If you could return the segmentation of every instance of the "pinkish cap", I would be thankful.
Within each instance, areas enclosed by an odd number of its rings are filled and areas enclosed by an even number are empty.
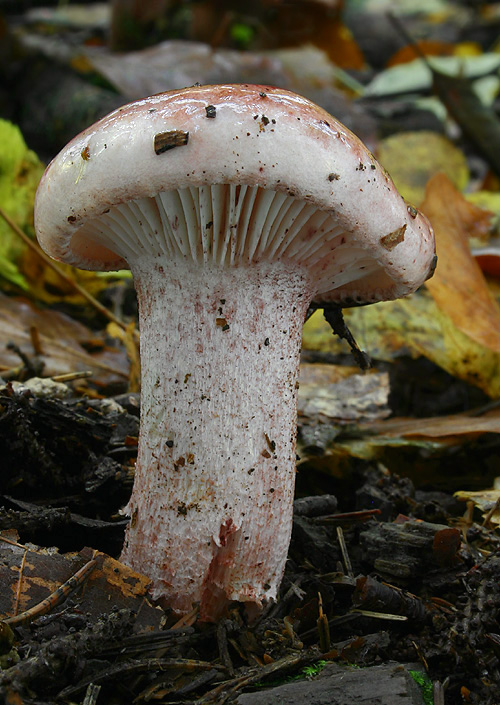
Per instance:
[[[282,89],[250,85],[223,85],[186,88],[154,96],[119,108],[74,138],[48,167],[39,185],[35,210],[35,226],[41,246],[55,259],[86,269],[109,270],[127,267],[135,257],[154,253],[217,265],[241,265],[278,259],[295,262],[311,272],[318,289],[314,302],[362,303],[395,298],[412,292],[429,277],[434,257],[434,238],[428,220],[400,196],[390,178],[359,139],[330,115],[306,99]]]

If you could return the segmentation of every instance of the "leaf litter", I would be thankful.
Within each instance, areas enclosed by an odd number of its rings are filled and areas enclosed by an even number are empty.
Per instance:
[[[7,702],[146,702],[247,702],[240,691],[299,673],[317,679],[314,664],[323,663],[332,689],[337,677],[346,688],[345,668],[334,674],[335,661],[363,666],[373,690],[379,661],[418,662],[450,704],[458,697],[493,705],[500,671],[497,658],[500,611],[497,517],[498,491],[493,490],[500,452],[497,402],[500,392],[497,287],[485,277],[470,251],[471,243],[489,244],[491,215],[469,204],[460,192],[476,190],[491,164],[499,123],[492,108],[484,109],[472,82],[498,71],[498,55],[488,50],[477,56],[432,58],[433,69],[422,78],[422,63],[399,64],[371,80],[362,61],[363,38],[345,32],[340,68],[322,45],[264,53],[236,52],[234,46],[211,47],[176,44],[159,45],[159,57],[170,51],[177,71],[220,70],[259,73],[324,101],[325,107],[342,106],[345,122],[360,120],[382,160],[386,146],[400,145],[386,160],[403,193],[422,204],[437,233],[439,262],[435,277],[422,291],[402,301],[346,312],[346,320],[360,348],[369,352],[376,366],[369,374],[339,367],[349,356],[348,346],[336,341],[318,311],[306,324],[299,401],[299,454],[294,532],[280,599],[251,626],[236,604],[219,625],[200,625],[195,612],[181,620],[147,598],[147,578],[133,574],[117,561],[125,523],[119,512],[130,491],[137,445],[139,360],[132,312],[120,310],[128,284],[121,280],[118,311],[124,326],[107,325],[100,312],[90,314],[85,302],[6,232],[4,266],[10,294],[23,292],[31,298],[0,297],[0,363],[6,380],[0,391],[2,574],[0,648],[0,693]],[[380,113],[367,100],[386,99],[386,114],[399,115],[433,86],[448,111],[438,135],[417,131],[379,141]],[[152,50],[146,50],[100,62],[119,91],[144,91],[146,76],[162,91],[170,71],[146,71]],[[12,191],[21,208],[9,213],[28,234],[34,185]],[[111,280],[68,272],[68,276],[106,297]],[[416,192],[408,156],[432,140],[438,148],[419,151]],[[50,384],[47,378],[89,373],[94,376]],[[428,387],[432,417],[417,406]],[[23,143],[23,153],[35,170],[41,166]],[[68,51],[75,71],[90,68]],[[260,25],[250,23],[249,41],[259,37]],[[67,314],[36,306],[56,302]],[[237,26],[230,17],[227,36],[236,37]],[[322,67],[313,80],[312,62]],[[435,175],[441,164],[450,176]]]

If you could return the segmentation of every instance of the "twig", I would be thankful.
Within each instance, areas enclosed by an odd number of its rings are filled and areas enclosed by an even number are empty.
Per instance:
[[[18,583],[16,595],[16,599],[14,609],[14,615],[17,616],[18,614],[20,600],[25,566],[28,549],[26,546],[23,555],[19,572]]]
[[[63,272],[58,265],[29,238],[5,212],[1,207],[0,210],[0,215],[8,225],[23,241],[36,254],[68,284],[72,287],[94,307],[97,311],[124,330],[126,329],[126,324],[117,317],[103,305],[91,294],[70,277]]]
[[[322,594],[319,591],[318,596],[318,606],[319,616],[317,620],[317,627],[321,652],[326,653],[330,650],[331,646],[330,632],[329,628],[328,619],[323,610]]]
[[[444,699],[445,690],[443,684],[439,681],[435,681],[433,684],[433,701],[434,705],[445,705],[445,697]]]
[[[1,620],[11,626],[17,626],[27,624],[51,611],[56,606],[62,603],[68,596],[73,591],[82,585],[88,576],[94,569],[97,563],[96,560],[91,560],[85,564],[82,568],[58,588],[48,597],[30,609],[18,615]]]
[[[410,34],[401,20],[397,15],[392,12],[388,12],[387,15],[388,18],[395,28],[402,36],[407,43],[407,44],[411,46],[418,58],[420,58],[432,71],[432,68],[429,60],[416,41]]]
[[[69,698],[78,693],[85,688],[92,684],[105,682],[109,680],[121,679],[143,673],[148,673],[153,671],[180,670],[188,671],[205,670],[212,670],[214,667],[212,663],[204,661],[191,659],[172,659],[155,658],[133,662],[119,663],[94,674],[91,679],[86,680],[74,686],[69,686],[63,689],[58,695],[58,699],[64,700]]]
[[[176,623],[169,628],[172,630],[179,629],[187,626],[191,626],[195,623],[198,616],[199,611],[198,607],[194,607],[190,612],[182,616]]]
[[[424,623],[429,620],[434,612],[432,606],[424,602],[421,598],[386,583],[381,583],[369,575],[357,578],[355,591],[352,597],[352,602],[354,607],[363,611],[371,610],[386,614],[401,615],[418,622]]]
[[[342,527],[337,525],[336,529],[337,535],[343,558],[345,568],[348,576],[352,578],[354,577],[352,566],[349,556]]]
[[[286,669],[308,664],[317,660],[319,656],[318,652],[312,651],[295,655],[287,656],[263,667],[255,669],[245,675],[239,676],[231,680],[222,683],[199,699],[195,701],[195,705],[207,705],[215,702],[219,705],[224,705],[224,703],[241,689],[252,684],[260,681],[269,675],[277,673]]]
[[[82,705],[95,705],[102,686],[92,683],[88,686],[84,700]]]
[[[378,612],[370,610],[360,609],[356,608],[356,609],[351,610],[351,613],[358,614],[367,617],[378,619],[394,621],[408,621],[408,617],[405,615],[401,615],[389,613]]]
[[[361,510],[350,512],[337,513],[315,517],[310,517],[310,522],[318,524],[327,524],[341,522],[346,523],[364,521],[381,514],[381,510],[377,508],[378,509],[365,510]]]
[[[488,526],[493,515],[499,510],[500,506],[500,496],[489,510],[485,516],[483,521],[482,524],[483,527],[488,527]]]
[[[231,628],[232,624],[230,620],[221,620],[217,626],[216,632],[219,655],[221,660],[231,677],[234,677],[235,672],[228,648],[227,631]]]
[[[31,325],[29,331],[30,337],[33,349],[36,356],[43,355],[43,351],[40,340],[40,335],[39,330],[37,326]]]
[[[57,375],[53,375],[50,379],[55,382],[65,383],[65,382],[88,378],[93,377],[93,372],[89,370],[88,371],[84,371],[65,373]]]
[[[16,354],[22,360],[22,366],[20,366],[19,371],[24,371],[27,377],[33,377],[40,376],[43,370],[44,364],[37,356],[36,351],[35,352],[35,357],[32,359],[20,349],[18,345],[11,341],[7,344],[6,348]]]
[[[0,541],[2,541],[9,544],[23,549],[28,551],[31,549],[30,548],[24,545],[0,535]]]
[[[323,311],[324,318],[330,325],[334,333],[341,339],[345,339],[351,349],[351,353],[360,369],[364,371],[370,368],[372,364],[369,355],[360,349],[353,336],[346,324],[343,317],[342,308],[336,304],[329,304],[324,306]]]

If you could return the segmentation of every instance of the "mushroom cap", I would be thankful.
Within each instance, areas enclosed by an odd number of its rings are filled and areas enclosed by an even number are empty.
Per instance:
[[[144,234],[144,219],[157,235],[159,222],[172,234],[177,218],[185,219],[185,237],[191,241],[190,248],[177,248],[182,256],[207,261],[208,246],[204,228],[236,228],[241,243],[232,246],[232,255],[221,254],[215,263],[239,265],[274,259],[290,260],[307,269],[317,284],[316,302],[362,303],[394,298],[414,291],[430,274],[434,257],[434,238],[428,220],[401,197],[387,173],[358,138],[328,113],[303,97],[283,89],[251,85],[192,86],[132,102],[106,116],[74,138],[48,166],[38,188],[35,206],[35,229],[42,248],[54,258],[81,268],[107,271],[127,267],[133,257],[155,248]],[[245,214],[243,233],[235,223],[235,213]],[[225,216],[217,212],[216,199],[222,199]],[[204,219],[209,199],[213,220]],[[175,201],[165,200],[170,192],[179,194]],[[112,229],[119,220],[121,239]],[[122,235],[126,226],[134,233]],[[205,243],[192,245],[194,237]],[[131,237],[139,244],[129,245]]]

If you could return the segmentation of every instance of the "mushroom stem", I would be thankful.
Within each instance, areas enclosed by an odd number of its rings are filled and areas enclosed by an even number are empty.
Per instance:
[[[166,258],[131,262],[140,308],[142,383],[141,430],[134,488],[126,512],[131,519],[121,560],[153,579],[152,597],[165,598],[175,611],[188,612],[199,601],[202,619],[216,620],[230,600],[260,604],[275,597],[284,570],[291,531],[296,455],[296,394],[302,326],[314,289],[311,279],[297,264],[274,262],[229,268],[173,261]]]

